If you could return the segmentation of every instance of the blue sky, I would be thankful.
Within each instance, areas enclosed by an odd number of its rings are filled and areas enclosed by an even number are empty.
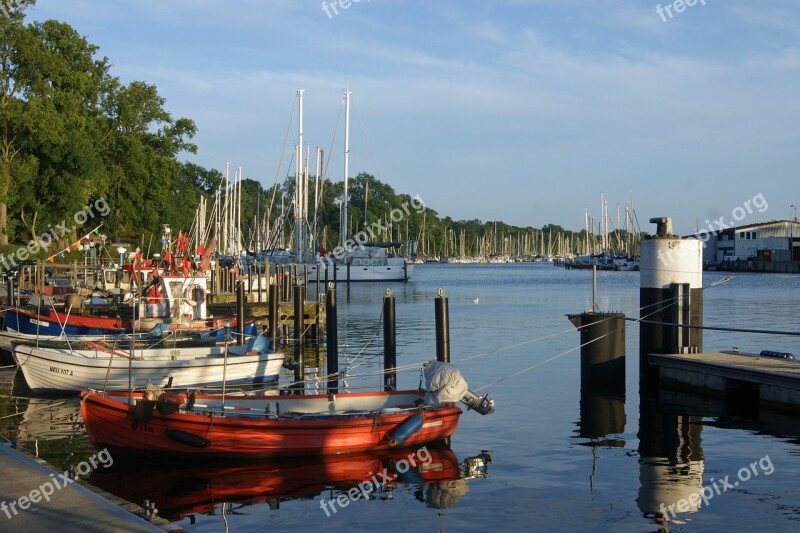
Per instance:
[[[760,194],[763,199],[739,224],[789,218],[790,204],[800,204],[800,6],[796,0],[697,0],[694,6],[657,14],[659,2],[631,0],[371,0],[327,2],[327,15],[320,0],[38,0],[28,18],[66,20],[113,62],[112,73],[124,81],[141,80],[157,85],[172,115],[193,118],[198,126],[198,154],[187,159],[223,171],[227,161],[267,187],[286,177],[297,126],[292,114],[297,88],[303,88],[305,142],[332,152],[327,178],[342,180],[342,127],[339,121],[343,88],[352,91],[350,175],[368,171],[400,192],[422,197],[428,206],[455,219],[502,220],[515,225],[539,227],[550,222],[575,230],[583,228],[585,208],[598,221],[602,191],[614,222],[632,195],[641,228],[650,230],[649,217],[672,216],[676,230],[685,234],[723,216],[727,224],[737,209]]]

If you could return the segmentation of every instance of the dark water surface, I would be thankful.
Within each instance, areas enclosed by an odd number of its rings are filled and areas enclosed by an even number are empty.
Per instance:
[[[569,271],[546,264],[509,264],[505,265],[419,265],[411,283],[390,285],[396,298],[398,365],[414,365],[414,370],[397,375],[399,388],[416,388],[420,381],[418,364],[435,356],[434,302],[438,288],[444,288],[449,301],[451,358],[473,389],[496,400],[496,413],[487,416],[465,411],[449,450],[404,450],[392,457],[359,456],[344,458],[230,465],[121,464],[94,473],[91,482],[137,503],[154,502],[160,513],[189,531],[261,531],[293,529],[299,531],[526,531],[530,530],[641,531],[797,530],[800,525],[800,425],[796,417],[740,406],[735,408],[687,394],[663,392],[660,402],[640,401],[638,370],[638,325],[628,324],[626,388],[612,394],[581,391],[579,335],[564,316],[591,308],[591,271]],[[800,331],[799,276],[740,274],[727,283],[709,287],[724,274],[705,274],[705,325]],[[27,399],[19,381],[12,392],[13,371],[0,371],[3,383],[2,415],[21,414],[0,420],[0,434],[18,437],[20,446],[61,468],[74,464],[92,453],[80,424],[76,424],[77,399]],[[349,386],[380,386],[380,377],[354,375],[379,370],[382,350],[381,307],[385,286],[368,284],[338,289],[340,357],[352,367]],[[598,272],[598,307],[638,317],[640,275],[636,272]],[[767,349],[800,353],[795,337],[705,331],[704,351],[716,351],[738,346],[744,351]],[[368,496],[333,508],[330,501],[384,468],[393,473],[411,453],[431,464],[420,472],[412,468],[393,483],[364,489]],[[688,496],[705,489],[707,498],[699,507]],[[472,477],[458,469],[471,457]]]

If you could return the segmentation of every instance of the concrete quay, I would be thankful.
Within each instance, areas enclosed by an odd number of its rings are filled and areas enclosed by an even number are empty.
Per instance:
[[[3,474],[3,480],[0,486],[0,531],[70,531],[93,532],[180,532],[184,530],[158,517],[152,523],[132,513],[136,512],[145,514],[142,508],[78,481],[68,481],[68,477],[50,467],[45,463],[12,448],[6,444],[0,444],[0,470]]]

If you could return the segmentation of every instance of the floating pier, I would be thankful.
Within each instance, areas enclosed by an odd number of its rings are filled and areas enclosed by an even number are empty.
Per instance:
[[[695,391],[707,396],[724,398],[741,403],[747,403],[781,411],[800,412],[800,362],[794,360],[729,353],[698,353],[694,354],[650,354],[649,363],[658,369],[659,382],[666,387]]]

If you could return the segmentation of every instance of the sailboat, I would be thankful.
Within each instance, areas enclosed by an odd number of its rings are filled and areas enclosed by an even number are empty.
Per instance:
[[[400,255],[396,255],[388,250],[399,247],[404,243],[393,241],[363,241],[356,238],[349,238],[347,225],[348,213],[349,155],[350,151],[349,134],[350,91],[344,91],[345,118],[344,161],[344,190],[342,198],[340,225],[340,245],[332,252],[317,255],[316,262],[310,265],[309,279],[316,279],[318,271],[320,279],[339,282],[407,282],[412,275],[413,265]],[[360,233],[367,235],[366,231]]]

